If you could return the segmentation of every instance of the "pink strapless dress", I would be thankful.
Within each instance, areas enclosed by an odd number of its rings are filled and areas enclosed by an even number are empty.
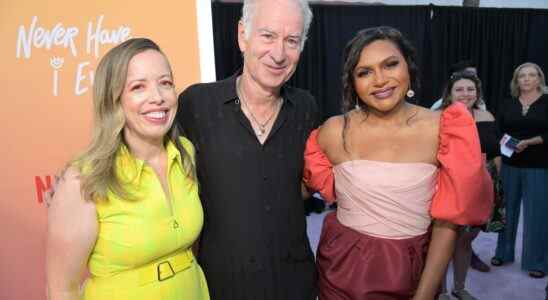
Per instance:
[[[435,189],[438,170],[436,166],[427,164],[405,164],[358,160],[343,163],[333,167],[338,207],[336,213],[331,213],[326,217],[317,253],[317,263],[319,270],[320,299],[407,299],[411,298],[419,282],[425,259],[429,238],[428,230],[431,223],[429,208]]]
[[[414,294],[419,282],[425,262],[430,235],[429,230],[433,219],[445,220],[460,225],[479,225],[485,223],[491,212],[493,195],[492,182],[483,163],[475,122],[462,104],[455,104],[444,110],[440,120],[439,146],[437,156],[440,167],[423,163],[396,163],[362,160],[352,160],[333,166],[317,144],[317,130],[311,133],[305,151],[304,179],[309,188],[319,192],[328,202],[337,201],[338,207],[337,212],[328,214],[325,218],[317,254],[317,263],[319,275],[319,292],[321,300],[383,300],[410,299]]]

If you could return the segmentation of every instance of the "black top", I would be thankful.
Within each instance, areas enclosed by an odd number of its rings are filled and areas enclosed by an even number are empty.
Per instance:
[[[520,140],[530,138],[537,136],[541,136],[543,140],[543,144],[529,146],[523,151],[519,153],[514,153],[510,158],[502,156],[503,162],[516,167],[539,168],[548,168],[548,95],[543,95],[531,105],[526,115],[522,117],[522,106],[517,98],[506,99],[502,104],[497,115],[498,128],[500,137],[505,133]]]
[[[487,159],[488,161],[500,155],[500,151],[499,140],[497,136],[496,125],[495,121],[480,121],[475,123],[478,130],[481,148],[482,153],[486,153]]]
[[[309,134],[318,124],[318,113],[314,99],[309,93],[286,85],[281,92],[284,102],[271,131],[263,146],[257,139],[249,121],[241,110],[235,88],[237,74],[223,81],[190,86],[179,97],[179,111],[177,120],[186,135],[195,145],[200,194],[205,214],[205,222],[201,238],[199,258],[209,286],[212,299],[285,299],[292,300],[315,299],[316,274],[313,255],[308,241],[301,186],[305,142]]]

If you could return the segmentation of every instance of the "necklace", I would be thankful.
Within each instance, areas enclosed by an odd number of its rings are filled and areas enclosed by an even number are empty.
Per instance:
[[[522,107],[521,114],[522,112],[522,116],[523,116],[527,115],[528,111],[529,111],[530,107],[538,98],[538,97],[532,100],[525,100],[521,97],[518,98],[518,99]]]
[[[522,103],[522,116],[525,116],[527,114],[530,107],[530,105],[523,105]]]
[[[240,89],[240,84],[239,78],[236,83],[236,87],[238,98],[242,101],[240,101],[247,110],[252,120],[256,125],[259,129],[254,131],[257,136],[257,137],[262,138],[265,134],[267,130],[267,127],[270,122],[276,114],[279,109],[282,106],[283,102],[283,98],[280,98],[280,100],[276,108],[272,110],[272,112],[265,122],[260,123],[253,113],[251,109],[246,102],[246,100],[244,99],[242,91]]]

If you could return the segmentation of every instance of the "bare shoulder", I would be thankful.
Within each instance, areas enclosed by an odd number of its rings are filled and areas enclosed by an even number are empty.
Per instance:
[[[54,199],[59,199],[63,201],[68,197],[65,196],[70,196],[71,199],[80,194],[80,186],[81,182],[80,177],[80,171],[74,166],[69,166],[60,176],[58,184],[55,192]]]
[[[65,181],[69,184],[73,184],[80,183],[80,170],[75,166],[68,166],[62,173],[60,178],[64,183]]]
[[[487,122],[491,121],[495,121],[495,119],[493,115],[488,111],[479,109],[475,110],[474,111],[476,121],[487,121]]]
[[[411,122],[415,122],[421,127],[432,128],[436,130],[439,126],[441,115],[441,111],[439,110],[433,111],[429,109],[415,105],[411,105],[415,111],[410,120]]]
[[[431,110],[427,108],[420,106],[416,105],[412,105],[417,111],[419,113],[424,117],[426,118],[433,119],[439,119],[440,116],[442,111],[440,110]]]
[[[324,149],[328,147],[337,141],[341,139],[341,136],[344,125],[344,115],[338,115],[329,118],[323,123],[319,129],[318,136],[318,142],[321,148]]]

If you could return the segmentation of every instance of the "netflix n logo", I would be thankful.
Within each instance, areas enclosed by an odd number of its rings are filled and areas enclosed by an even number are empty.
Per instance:
[[[36,196],[38,203],[43,203],[45,194],[46,190],[47,191],[52,187],[53,179],[51,175],[46,175],[45,177],[35,176],[34,179],[36,194]]]

